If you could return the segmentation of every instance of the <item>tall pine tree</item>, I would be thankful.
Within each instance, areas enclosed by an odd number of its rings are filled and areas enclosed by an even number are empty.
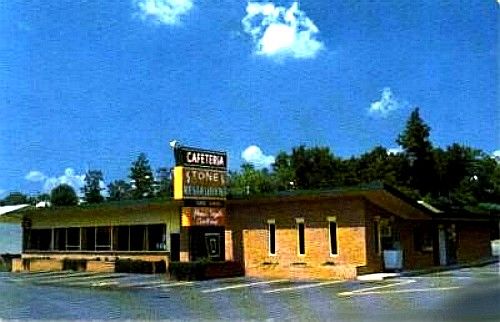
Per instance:
[[[131,179],[132,189],[132,197],[136,199],[147,198],[153,197],[154,187],[154,182],[153,173],[151,167],[147,158],[146,154],[140,153],[138,157],[131,165],[129,178]]]
[[[406,124],[406,128],[398,137],[396,141],[404,150],[404,152],[409,161],[409,185],[417,190],[422,196],[434,192],[435,188],[432,181],[435,180],[435,170],[432,144],[429,138],[431,129],[423,120],[420,116],[419,108],[416,108],[411,114]]]
[[[99,203],[104,201],[104,197],[101,195],[101,191],[105,189],[101,187],[101,182],[104,182],[102,171],[98,170],[90,170],[86,173],[84,181],[85,183],[83,188],[81,189],[84,194],[85,201],[88,203]]]

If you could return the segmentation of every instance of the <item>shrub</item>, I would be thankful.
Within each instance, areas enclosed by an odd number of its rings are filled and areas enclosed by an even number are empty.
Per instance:
[[[9,254],[8,253],[0,255],[0,271],[11,271],[12,267],[12,259],[15,258],[21,258],[21,255],[17,254]]]
[[[85,259],[72,259],[64,258],[63,261],[63,270],[83,271],[85,271],[87,267],[87,260]]]
[[[217,278],[244,276],[244,271],[242,266],[240,263],[232,261],[220,262],[214,262],[205,259],[203,260],[188,262],[171,262],[169,266],[169,272],[171,277],[180,280],[203,280]]]
[[[115,265],[115,272],[126,273],[142,273],[146,274],[159,273],[166,273],[166,264],[164,260],[157,261],[155,262],[139,260],[123,259],[117,259]]]

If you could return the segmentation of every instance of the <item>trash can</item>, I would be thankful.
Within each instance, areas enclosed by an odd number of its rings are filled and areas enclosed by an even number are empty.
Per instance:
[[[496,239],[498,240],[493,240],[491,241],[491,245],[492,255],[495,256],[500,256],[500,239]]]
[[[403,266],[403,251],[401,250],[385,250],[383,251],[384,263],[384,268],[387,270],[402,270]]]

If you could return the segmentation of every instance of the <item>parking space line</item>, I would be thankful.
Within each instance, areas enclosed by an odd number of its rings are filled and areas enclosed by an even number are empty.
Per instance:
[[[183,281],[179,282],[169,283],[167,282],[163,284],[146,286],[140,287],[144,289],[161,288],[166,288],[178,286],[193,286],[194,282],[188,281]]]
[[[339,296],[348,296],[355,295],[357,294],[375,290],[380,289],[392,287],[400,285],[405,285],[410,284],[416,282],[416,280],[411,279],[409,280],[403,281],[375,287],[365,288],[347,292],[343,292],[336,294]]]
[[[462,288],[459,286],[454,286],[450,287],[443,287],[429,288],[411,289],[395,290],[375,291],[357,292],[359,293],[350,294],[350,296],[372,295],[375,294],[387,294],[408,293],[425,292],[440,291],[444,291],[457,289]]]
[[[259,282],[245,283],[233,285],[222,287],[205,290],[202,291],[202,293],[211,293],[223,291],[233,289],[245,288],[260,285],[265,285],[275,283],[286,282],[289,280],[283,279],[278,279],[280,280],[263,281]]]
[[[296,286],[287,287],[269,290],[264,291],[263,293],[274,293],[286,291],[292,291],[296,290],[303,289],[318,287],[334,284],[340,283],[344,281],[338,280],[334,280],[336,281],[331,281],[315,283],[302,285]]]

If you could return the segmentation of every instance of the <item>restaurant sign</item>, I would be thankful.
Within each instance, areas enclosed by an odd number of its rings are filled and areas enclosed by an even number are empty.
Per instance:
[[[182,146],[175,149],[176,166],[199,167],[210,168],[214,169],[227,170],[227,155],[225,152],[213,151]]]
[[[174,199],[178,200],[187,199],[223,200],[226,199],[227,191],[227,184],[226,171],[216,170],[204,168],[195,168],[178,166],[174,168]]]
[[[203,207],[182,207],[181,225],[184,227],[206,225],[211,225],[224,226],[225,222],[225,208]]]

